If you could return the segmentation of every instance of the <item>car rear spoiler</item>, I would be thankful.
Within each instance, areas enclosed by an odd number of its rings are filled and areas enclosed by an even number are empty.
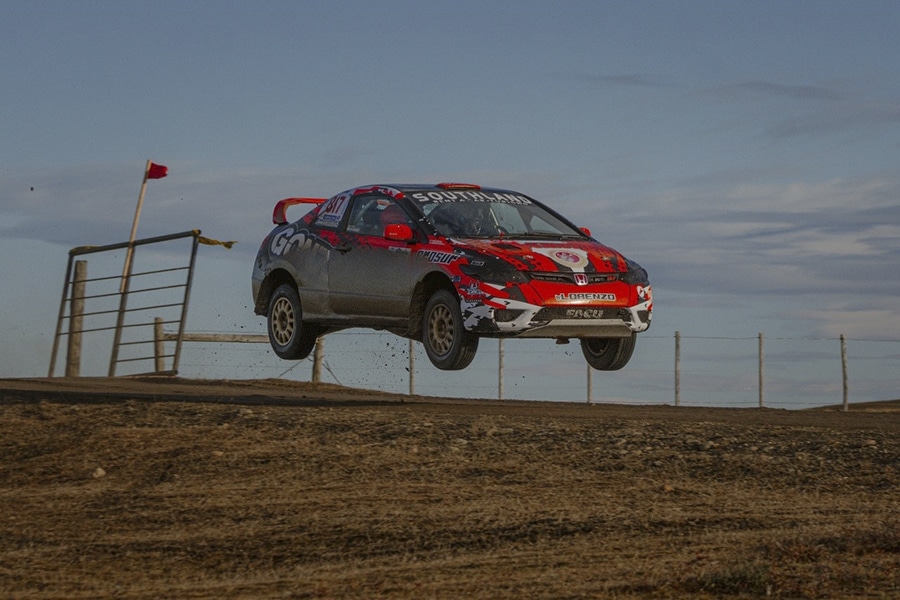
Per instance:
[[[288,223],[286,216],[286,211],[288,207],[298,204],[320,204],[326,200],[326,198],[293,197],[279,200],[274,207],[272,219],[275,225],[282,225]]]

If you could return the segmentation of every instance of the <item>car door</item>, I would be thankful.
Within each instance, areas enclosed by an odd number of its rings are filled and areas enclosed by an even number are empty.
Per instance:
[[[336,315],[355,318],[362,324],[374,324],[407,318],[414,279],[412,268],[412,245],[404,241],[389,240],[384,237],[384,228],[389,222],[414,224],[401,206],[388,196],[377,194],[354,196],[342,236],[344,243],[332,250],[329,256],[328,269],[331,308]]]

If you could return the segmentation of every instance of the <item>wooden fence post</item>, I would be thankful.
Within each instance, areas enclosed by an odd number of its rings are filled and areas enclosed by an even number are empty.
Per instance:
[[[164,335],[163,318],[159,317],[155,317],[154,322],[154,368],[156,373],[161,373],[164,369]]]
[[[324,358],[324,336],[322,336],[317,338],[314,350],[314,357],[312,371],[312,382],[317,383],[321,382],[321,371]]]
[[[67,349],[66,372],[65,377],[80,377],[84,304],[87,274],[87,260],[77,260],[75,266],[70,311],[69,332]]]

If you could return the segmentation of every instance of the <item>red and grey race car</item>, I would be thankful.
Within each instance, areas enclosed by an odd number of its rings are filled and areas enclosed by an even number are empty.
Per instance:
[[[255,312],[267,317],[269,338],[276,354],[283,359],[302,359],[310,354],[318,337],[345,328],[362,327],[388,331],[423,343],[430,361],[441,370],[465,369],[473,361],[480,337],[579,339],[586,361],[597,370],[617,370],[626,365],[633,353],[637,333],[649,329],[653,299],[646,271],[534,199],[517,192],[458,183],[440,183],[436,185],[376,185],[353,188],[329,198],[288,198],[277,203],[272,217],[276,226],[261,244],[251,275]],[[316,206],[296,222],[287,222],[287,207],[308,202]]]

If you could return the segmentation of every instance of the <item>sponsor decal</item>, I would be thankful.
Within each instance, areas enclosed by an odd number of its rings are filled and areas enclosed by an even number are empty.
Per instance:
[[[294,249],[305,250],[312,246],[314,238],[308,230],[295,230],[294,227],[289,227],[274,235],[271,240],[269,250],[272,255],[279,256],[285,255]]]
[[[430,262],[444,265],[449,264],[459,257],[459,254],[438,251],[430,250],[419,250],[416,254],[423,257]]]
[[[652,293],[651,286],[637,286],[636,290],[639,298],[643,301],[652,302]]]
[[[460,287],[460,291],[466,296],[473,297],[485,297],[489,295],[481,289],[477,283],[472,283],[471,285],[465,286]]]
[[[482,319],[490,319],[492,313],[492,309],[481,301],[468,301],[461,298],[461,310],[463,321],[463,325],[466,330],[471,330],[477,327]]]
[[[588,259],[587,252],[579,249],[565,248],[532,248],[532,251],[548,257],[555,262],[574,271],[583,271],[584,267],[588,265]]]
[[[564,294],[555,294],[555,300],[560,301],[597,301],[612,302],[616,301],[616,295],[611,293],[568,293]]]
[[[326,201],[319,213],[317,219],[317,224],[328,227],[337,227],[339,224],[349,204],[350,195],[345,193],[334,196]]]
[[[519,194],[513,193],[487,192],[478,190],[464,190],[462,191],[439,191],[419,192],[411,194],[412,198],[421,203],[441,203],[464,202],[486,202],[521,205],[529,205],[533,202],[527,197]]]

